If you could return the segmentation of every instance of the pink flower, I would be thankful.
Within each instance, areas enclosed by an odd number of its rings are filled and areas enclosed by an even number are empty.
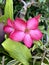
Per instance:
[[[23,20],[19,18],[16,18],[16,21],[15,19],[13,23],[10,19],[7,20],[7,24],[8,25],[4,26],[4,31],[9,34],[9,38],[16,41],[23,41],[25,45],[29,48],[32,46],[34,40],[40,40],[42,37],[43,36],[41,32],[38,28],[40,16],[40,13],[37,17],[36,15],[35,17],[30,19],[26,22]]]

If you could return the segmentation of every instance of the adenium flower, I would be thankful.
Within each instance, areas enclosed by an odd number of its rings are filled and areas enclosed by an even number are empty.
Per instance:
[[[40,16],[40,13],[37,17],[36,15],[35,17],[30,19],[26,22],[20,18],[16,18],[13,23],[13,21],[12,20],[8,19],[7,21],[7,25],[4,26],[4,31],[9,34],[9,38],[15,41],[19,41],[17,42],[21,41],[24,42],[24,43],[29,49],[32,45],[34,40],[38,40],[37,41],[41,39],[43,35],[42,34],[40,30],[38,28]]]

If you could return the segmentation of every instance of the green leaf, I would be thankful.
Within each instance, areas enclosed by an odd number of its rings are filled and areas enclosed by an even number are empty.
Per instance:
[[[4,14],[3,16],[0,17],[0,22],[3,22],[5,18]]]
[[[13,0],[6,0],[5,10],[4,14],[5,13],[6,20],[8,18],[14,19],[13,18]]]
[[[41,65],[49,65],[47,64],[46,64],[43,62],[42,61]]]
[[[47,32],[49,38],[49,26]]]
[[[41,48],[43,45],[42,41],[38,40],[40,41],[34,41],[34,45],[32,49],[32,53],[36,48]]]
[[[10,55],[11,57],[19,61],[25,65],[29,65],[29,62],[32,56],[31,55],[30,51],[27,47],[22,44],[18,42],[16,42],[12,41],[14,40],[8,39],[2,43],[2,45],[5,49]]]
[[[6,2],[4,10],[4,15],[0,17],[0,22],[3,22],[4,21],[5,23],[8,18],[13,19],[13,0],[6,0]]]
[[[41,62],[40,61],[36,61],[35,65],[41,65]]]
[[[32,53],[37,47],[38,49],[38,46],[34,44],[33,48],[32,49]]]
[[[43,3],[41,2],[45,3],[47,1],[45,0],[39,0],[40,3]]]
[[[2,0],[0,0],[0,5],[2,2]]]
[[[44,63],[49,64],[49,58],[45,57],[44,62]]]
[[[5,65],[18,65],[19,62],[15,60],[13,60],[9,62]]]

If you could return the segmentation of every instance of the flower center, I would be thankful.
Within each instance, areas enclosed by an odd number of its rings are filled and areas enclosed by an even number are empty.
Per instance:
[[[29,33],[29,29],[26,28],[25,31],[25,33]]]

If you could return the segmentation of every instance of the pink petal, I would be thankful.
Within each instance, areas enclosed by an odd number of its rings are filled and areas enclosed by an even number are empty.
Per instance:
[[[14,31],[15,30],[11,27],[7,25],[6,26],[5,25],[3,29],[6,33],[10,33]]]
[[[43,36],[40,30],[36,29],[37,30],[30,30],[30,34],[34,41],[35,40],[40,40],[42,37]]]
[[[32,42],[33,42],[29,34],[26,34],[23,41],[25,45],[29,48],[32,46]]]
[[[12,27],[13,25],[13,21],[9,18],[8,17],[7,24],[8,25]]]
[[[39,20],[41,16],[41,14],[38,15],[33,18],[36,18],[39,22]]]
[[[16,19],[14,23],[15,28],[18,30],[24,31],[26,27],[26,25],[25,21],[21,20],[23,19],[17,18]]]
[[[30,29],[36,29],[37,28],[39,23],[37,19],[36,18],[31,18],[33,19],[29,19],[27,22],[27,28]]]
[[[10,38],[13,40],[18,41],[22,41],[24,37],[25,33],[20,31],[17,31],[13,32],[11,35],[10,33]]]

